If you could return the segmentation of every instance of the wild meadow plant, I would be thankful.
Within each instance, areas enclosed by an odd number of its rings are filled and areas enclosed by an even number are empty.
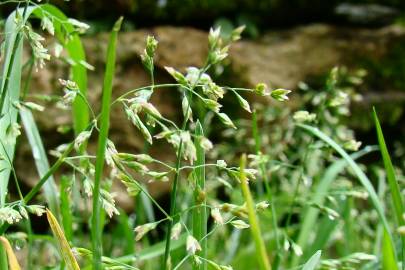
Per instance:
[[[118,19],[111,32],[107,51],[100,112],[95,112],[87,96],[87,72],[94,69],[87,61],[80,37],[89,27],[86,23],[68,18],[55,6],[27,1],[6,1],[17,4],[17,9],[8,17],[4,28],[3,63],[0,98],[0,178],[0,243],[0,269],[20,269],[20,263],[28,269],[178,269],[263,269],[404,269],[404,225],[403,184],[396,178],[397,172],[392,164],[376,113],[374,118],[390,191],[385,193],[385,173],[380,167],[374,170],[380,178],[377,192],[357,159],[375,150],[376,146],[360,149],[361,144],[355,140],[354,133],[341,121],[349,112],[350,98],[360,98],[353,90],[365,74],[362,70],[351,76],[343,69],[333,69],[322,92],[312,91],[308,85],[301,83],[302,97],[311,109],[292,112],[287,106],[278,107],[276,103],[288,100],[289,90],[281,89],[270,90],[263,82],[250,89],[217,84],[209,74],[225,60],[232,42],[239,40],[244,27],[235,28],[230,35],[221,35],[220,29],[211,29],[208,35],[208,56],[203,66],[177,70],[171,67],[165,68],[174,81],[162,84],[156,83],[154,58],[159,42],[152,36],[147,36],[145,48],[140,58],[151,80],[150,85],[126,91],[116,99],[112,95],[118,37],[123,19]],[[72,111],[74,139],[50,151],[55,162],[50,164],[33,112],[40,113],[48,108],[37,103],[56,97],[36,96],[39,100],[29,99],[31,74],[53,58],[60,58],[70,66],[70,75],[58,80],[65,93],[56,99],[57,106]],[[173,163],[166,162],[146,152],[130,153],[120,151],[109,137],[110,112],[115,105],[121,107],[128,120],[143,137],[146,145],[163,140],[175,154]],[[39,177],[35,185],[27,194],[23,194],[17,174],[13,159],[18,138],[22,131],[22,125],[32,150]],[[181,105],[182,121],[166,118],[151,101],[153,96],[169,89],[177,96]],[[126,213],[116,205],[111,186],[118,181],[126,187],[127,193],[137,201],[135,213]],[[170,205],[166,207],[150,194],[146,182],[170,182]],[[32,215],[46,215],[54,238],[33,232]],[[41,29],[56,38],[53,55],[43,44],[45,39],[30,23],[31,18],[40,19]],[[251,113],[252,119],[234,117],[225,104],[224,99],[233,99],[245,113]],[[231,143],[215,144],[208,139],[212,126],[223,130],[224,137],[233,138]],[[11,243],[20,248],[25,242],[28,255],[24,261],[15,255]],[[30,46],[32,53],[26,63],[22,56],[24,40]],[[9,192],[9,179],[15,182],[18,199],[13,200]],[[392,197],[395,213],[392,223],[386,196]],[[97,150],[93,153],[87,146],[92,138],[97,138]],[[271,107],[251,104],[252,98],[266,104],[272,99]],[[367,204],[369,198],[373,209],[360,210],[359,206]],[[63,174],[56,185],[56,173],[64,167]],[[47,253],[45,261],[35,255],[39,251]],[[22,80],[22,72],[29,74],[26,80]],[[352,184],[357,178],[361,185]],[[38,203],[30,204],[34,198]]]
[[[129,196],[136,196],[141,192],[166,218],[137,226],[135,240],[139,241],[147,233],[161,224],[166,224],[166,236],[162,269],[178,269],[189,257],[195,269],[207,269],[207,264],[222,270],[230,268],[207,258],[207,239],[217,227],[208,232],[208,212],[220,227],[228,223],[240,229],[250,227],[245,221],[236,218],[239,210],[233,208],[226,217],[222,217],[222,208],[231,208],[235,206],[217,206],[207,204],[205,186],[205,170],[209,168],[223,171],[239,182],[239,167],[230,167],[222,160],[212,164],[205,164],[205,153],[214,146],[204,135],[204,114],[213,113],[225,126],[236,128],[230,117],[222,111],[221,99],[228,93],[232,93],[243,108],[250,113],[250,104],[242,96],[250,93],[283,101],[287,99],[288,90],[280,89],[269,91],[263,83],[253,89],[235,88],[219,86],[212,80],[207,71],[224,60],[227,56],[230,43],[239,39],[244,27],[236,28],[227,41],[221,37],[219,28],[211,30],[208,37],[209,51],[204,67],[188,67],[185,74],[166,66],[167,71],[176,83],[155,84],[153,59],[158,42],[150,35],[146,41],[146,49],[140,58],[151,78],[152,85],[130,90],[115,100],[111,100],[117,38],[122,19],[115,24],[110,39],[107,55],[101,112],[96,115],[86,97],[87,69],[91,67],[86,61],[78,34],[89,28],[86,24],[67,18],[57,9],[50,5],[38,5],[30,1],[21,1],[18,9],[8,18],[5,29],[5,60],[1,92],[2,130],[2,175],[7,179],[11,172],[18,188],[18,181],[12,161],[17,137],[21,134],[17,116],[19,113],[33,151],[38,151],[41,156],[36,165],[41,179],[25,197],[19,190],[20,200],[7,203],[7,183],[3,183],[2,202],[2,233],[6,232],[8,226],[25,219],[28,232],[32,231],[28,212],[38,215],[47,212],[49,222],[57,240],[64,262],[69,269],[79,269],[68,242],[74,241],[72,213],[73,202],[69,194],[76,188],[83,191],[86,200],[92,200],[92,217],[89,226],[92,242],[91,249],[75,248],[76,256],[91,260],[94,269],[108,268],[115,269],[134,269],[134,267],[116,260],[103,257],[103,229],[106,218],[103,209],[109,218],[120,214],[109,188],[114,179],[121,181],[126,186]],[[21,72],[24,67],[22,60],[22,42],[27,39],[33,53],[29,63],[36,69],[42,68],[51,57],[48,51],[42,44],[44,38],[33,30],[28,21],[31,15],[40,18],[42,28],[58,39],[58,58],[62,50],[67,50],[72,72],[70,79],[59,79],[65,93],[59,102],[60,106],[68,107],[72,105],[76,139],[51,152],[58,160],[50,167],[31,110],[46,110],[43,106],[24,99],[26,93],[20,93]],[[122,106],[129,120],[142,134],[146,142],[152,144],[154,140],[166,140],[176,152],[176,161],[174,165],[167,164],[148,155],[118,152],[108,136],[110,110],[111,106]],[[177,88],[181,101],[184,119],[180,126],[162,115],[150,101],[152,94],[165,88]],[[167,181],[172,178],[170,210],[166,212],[135,177],[133,173],[146,177],[151,181]],[[188,175],[187,185],[193,190],[193,199],[185,210],[178,211],[178,187],[183,176]],[[186,241],[185,246],[188,253],[177,265],[173,265],[171,257],[172,241],[178,239],[183,229]],[[62,164],[72,168],[74,174],[62,180],[60,196],[52,176]],[[42,205],[27,205],[43,187],[50,211]],[[86,144],[89,138],[98,132],[98,148],[95,156],[87,153]],[[147,166],[153,162],[164,166],[165,170],[156,172]],[[110,167],[109,176],[104,180],[104,162]],[[197,105],[204,109],[198,118],[194,110]],[[246,169],[245,174],[249,178],[254,178],[254,171]],[[1,264],[7,267],[7,261],[3,255]],[[189,212],[193,215],[191,221],[186,217]],[[152,128],[161,132],[152,134]],[[24,87],[29,92],[29,84]],[[93,118],[89,120],[90,111]]]

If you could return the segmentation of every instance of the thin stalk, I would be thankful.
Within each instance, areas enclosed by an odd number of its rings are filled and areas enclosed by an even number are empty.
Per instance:
[[[170,196],[171,197],[170,204],[170,216],[173,217],[176,213],[177,209],[176,210],[177,187],[180,176],[180,172],[179,170],[181,165],[182,155],[183,141],[184,140],[180,139],[179,147],[177,153],[176,168],[175,175]],[[164,259],[162,266],[162,269],[165,270],[167,269],[170,262],[170,255],[171,235],[171,231],[175,221],[173,218],[168,221],[166,236],[166,243]],[[189,88],[186,88],[191,92],[195,88],[203,73],[207,71],[210,67],[210,64],[205,63],[204,68],[200,70],[199,74],[197,78],[196,83]],[[185,117],[182,126],[181,131],[183,131],[187,128],[188,118]],[[191,107],[191,99],[189,105]]]
[[[179,147],[177,152],[176,169],[175,175],[173,183],[171,192],[170,209],[170,214],[168,214],[172,217],[168,222],[166,236],[166,243],[164,259],[162,270],[166,270],[168,265],[169,265],[170,255],[171,236],[171,232],[174,222],[174,216],[176,213],[176,206],[177,188],[180,175],[179,170],[181,163],[182,156],[181,154],[183,145],[183,141],[181,139],[180,142]],[[184,123],[187,123],[187,121],[184,121]],[[183,124],[184,127],[186,125],[184,124]]]
[[[192,219],[193,235],[200,243],[202,250],[197,253],[200,257],[205,258],[207,257],[207,241],[204,237],[207,233],[207,210],[205,206],[206,202],[205,189],[205,154],[204,150],[201,146],[200,141],[202,136],[204,136],[203,129],[199,121],[197,121],[196,126],[195,134],[196,136],[195,140],[195,144],[197,156],[196,165],[197,167],[194,171],[195,182],[194,197],[194,205],[197,206],[193,211],[192,215]],[[203,260],[201,264],[193,264],[193,270],[207,270],[207,263]]]
[[[258,261],[261,270],[271,270],[271,266],[270,263],[265,246],[261,233],[260,227],[256,216],[255,209],[255,205],[249,189],[248,182],[247,178],[244,171],[246,163],[246,155],[242,155],[240,162],[240,179],[242,191],[244,198],[246,202],[251,233],[255,243],[256,251],[256,257]]]
[[[277,254],[275,259],[273,265],[274,270],[278,269],[281,259],[281,245],[278,232],[277,218],[277,214],[275,208],[274,201],[273,203],[273,198],[269,184],[269,180],[268,176],[266,172],[266,168],[264,163],[260,163],[259,167],[261,175],[264,179],[262,181],[266,190],[270,205],[272,214],[271,215],[272,219],[272,223],[274,231],[274,235],[276,240],[276,244]],[[261,140],[259,135],[259,131],[257,121],[256,111],[254,110],[252,113],[252,131],[255,141],[255,150],[257,155],[261,155]]]

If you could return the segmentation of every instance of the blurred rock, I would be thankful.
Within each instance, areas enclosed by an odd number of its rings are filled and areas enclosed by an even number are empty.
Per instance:
[[[399,10],[395,9],[394,8],[376,4],[359,4],[343,3],[338,5],[335,9],[336,15],[344,20],[349,23],[365,25],[385,25],[393,22],[400,13]]]

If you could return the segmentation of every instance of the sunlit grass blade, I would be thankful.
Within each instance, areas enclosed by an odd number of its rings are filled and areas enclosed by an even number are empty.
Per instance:
[[[405,225],[405,221],[403,217],[405,207],[398,182],[395,175],[394,167],[391,160],[385,141],[381,126],[375,108],[373,108],[373,116],[375,124],[377,135],[378,140],[383,161],[386,173],[394,208],[397,223],[400,227]],[[405,236],[401,236],[402,248],[402,258],[403,270],[405,267]],[[384,238],[385,242],[385,235]]]
[[[207,218],[205,192],[205,153],[202,147],[200,142],[204,134],[203,129],[199,121],[196,124],[195,136],[196,135],[195,143],[196,149],[197,159],[195,164],[198,168],[193,171],[195,180],[194,201],[194,205],[199,206],[193,209],[192,218],[193,226],[193,235],[200,243],[202,250],[197,254],[202,257],[206,259],[207,251],[207,243],[206,238],[204,238],[207,233]],[[198,270],[203,270],[207,269],[207,265],[205,261],[202,261],[202,264],[193,264],[193,269]]]
[[[318,250],[305,264],[302,269],[303,270],[315,270],[320,260],[321,254],[322,253],[321,250]]]
[[[23,107],[20,110],[20,114],[21,118],[33,155],[39,176],[42,177],[49,171],[49,164],[47,156],[43,145],[42,140],[37,127],[33,116],[31,111]],[[48,206],[59,220],[60,209],[59,211],[59,201],[58,190],[52,175],[51,175],[43,186],[44,194],[48,204]]]
[[[80,270],[80,268],[73,254],[70,246],[66,239],[64,233],[54,215],[47,208],[47,218],[50,225],[52,231],[58,243],[61,255],[66,265],[69,270]]]
[[[316,186],[312,196],[311,197],[311,202],[321,205],[323,204],[327,195],[329,189],[332,183],[337,177],[348,165],[346,160],[342,158],[334,163],[328,167],[323,175],[320,180],[318,185]],[[307,255],[302,259],[308,258],[309,255],[313,254],[315,246],[308,250],[307,247],[311,232],[313,232],[315,224],[319,214],[319,209],[312,207],[308,207],[304,212],[301,225],[299,234],[297,239],[297,243],[304,251],[304,255]],[[357,159],[371,152],[376,150],[376,147],[365,147],[365,148],[351,155],[353,160]],[[299,257],[295,256],[292,260],[292,267],[297,266],[299,262]]]
[[[255,206],[249,187],[247,178],[245,172],[246,159],[246,155],[242,155],[240,163],[240,179],[243,196],[245,200],[248,213],[249,220],[251,233],[254,240],[257,254],[256,257],[260,266],[260,270],[270,270],[271,268],[270,262],[267,253],[261,233],[260,226],[257,219],[255,210]]]
[[[8,261],[9,267],[10,270],[20,270],[21,268],[19,264],[15,254],[7,238],[0,236],[0,241],[5,250],[7,254]]]
[[[115,24],[112,30],[108,47],[106,68],[104,78],[102,104],[100,122],[100,131],[98,141],[96,162],[95,171],[93,195],[93,212],[91,221],[92,227],[91,226],[93,257],[93,264],[94,270],[100,270],[102,266],[101,258],[102,254],[102,232],[103,226],[101,218],[100,184],[103,172],[105,158],[105,154],[108,136],[109,127],[110,107],[112,91],[112,86],[115,70],[116,50],[117,38],[123,18],[121,17]]]
[[[390,250],[386,251],[386,256],[390,256],[396,262],[396,255],[395,255],[393,239],[389,225],[384,213],[384,210],[380,201],[369,179],[360,168],[346,152],[346,151],[328,136],[317,128],[303,124],[297,124],[297,126],[307,131],[315,136],[319,138],[329,145],[334,149],[346,160],[353,171],[357,177],[368,193],[371,201],[378,215],[380,220],[384,227],[391,246]],[[398,268],[396,267],[391,269],[394,270]]]

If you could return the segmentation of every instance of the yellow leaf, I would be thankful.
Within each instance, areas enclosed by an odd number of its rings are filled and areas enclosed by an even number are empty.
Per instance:
[[[7,254],[8,259],[9,267],[10,270],[21,270],[21,268],[19,264],[11,246],[6,237],[0,236],[0,241],[5,249]]]
[[[69,270],[80,270],[80,268],[73,254],[70,246],[61,228],[53,214],[47,209],[46,214],[47,212],[47,218],[53,233],[59,245],[61,255],[65,261],[66,265]]]

